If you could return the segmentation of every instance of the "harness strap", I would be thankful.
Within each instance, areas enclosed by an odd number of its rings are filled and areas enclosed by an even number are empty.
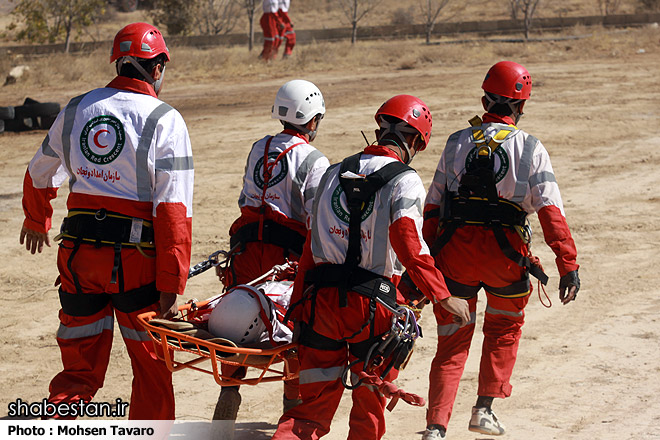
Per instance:
[[[445,281],[448,289],[453,296],[464,299],[468,299],[476,296],[479,290],[483,288],[490,293],[496,296],[506,298],[513,298],[525,296],[530,292],[530,283],[529,274],[525,274],[522,280],[518,281],[507,286],[496,288],[488,285],[482,282],[475,286],[463,284],[453,280],[445,276]]]
[[[93,315],[101,311],[107,304],[111,302],[114,308],[121,312],[129,314],[138,311],[159,302],[160,295],[154,282],[147,285],[126,292],[109,294],[107,293],[90,293],[88,294],[64,292],[60,287],[59,292],[60,303],[64,313],[70,316],[80,317]]]
[[[246,243],[261,241],[261,242],[275,245],[283,248],[287,252],[292,251],[298,255],[302,254],[305,237],[296,231],[280,224],[272,220],[266,219],[262,223],[256,222],[248,223],[237,230],[230,238],[230,246],[232,249],[239,245],[243,249]],[[261,232],[261,238],[258,236]]]
[[[278,155],[273,162],[269,162],[269,147],[274,136],[271,136],[267,141],[264,149],[263,166],[263,176],[264,180],[261,200],[258,235],[258,241],[262,240],[265,209],[266,205],[265,199],[270,180],[272,177],[272,172],[275,167],[285,155],[295,147],[306,143],[304,141],[296,143],[290,146],[280,153]]]
[[[339,176],[339,182],[345,194],[349,213],[349,223],[348,246],[344,266],[348,271],[344,279],[347,282],[355,268],[359,267],[361,259],[361,230],[362,214],[366,206],[376,192],[392,179],[404,172],[413,169],[398,161],[389,163],[380,169],[366,176],[359,174],[359,163],[362,153],[358,153],[344,159],[340,165]],[[339,285],[339,294],[340,307],[345,307],[347,303],[346,295],[347,289],[347,284]]]
[[[298,342],[300,344],[315,349],[327,351],[335,351],[347,348],[345,340],[341,342],[318,333],[314,331],[311,325],[307,325],[301,321],[301,330]]]
[[[72,209],[63,220],[60,233],[55,239],[67,238],[73,240],[79,239],[85,242],[92,243],[98,246],[120,243],[125,246],[154,249],[154,232],[152,223],[146,220],[108,211],[104,209],[96,210]]]

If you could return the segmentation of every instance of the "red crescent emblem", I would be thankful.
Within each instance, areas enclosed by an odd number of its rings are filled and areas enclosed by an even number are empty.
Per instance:
[[[98,138],[100,134],[105,133],[109,133],[109,130],[103,129],[104,130],[99,130],[94,136],[94,142],[97,147],[102,149],[107,147],[109,145],[104,145],[100,144]]]

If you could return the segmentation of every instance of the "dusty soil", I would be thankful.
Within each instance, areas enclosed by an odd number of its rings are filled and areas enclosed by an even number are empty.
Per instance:
[[[537,84],[520,126],[542,140],[549,151],[564,200],[568,220],[578,248],[582,288],[577,301],[564,307],[557,300],[558,274],[535,220],[534,249],[551,277],[547,291],[554,305],[546,309],[535,294],[528,307],[518,360],[512,379],[513,397],[495,403],[495,410],[507,426],[509,439],[659,439],[660,350],[660,254],[660,197],[656,192],[660,184],[659,80],[660,58],[653,52],[554,62],[551,54],[525,62]],[[44,131],[0,134],[0,260],[0,305],[3,317],[0,331],[0,409],[18,398],[32,402],[47,396],[49,380],[61,368],[55,339],[58,305],[54,246],[33,257],[17,244],[23,216],[21,206],[22,180],[26,165],[44,138]],[[238,213],[237,201],[246,155],[253,141],[278,129],[278,123],[270,119],[269,112],[277,87],[294,76],[274,75],[270,77],[170,80],[161,97],[180,110],[189,126],[196,167],[193,231],[193,264],[215,250],[228,248],[228,227]],[[447,136],[479,111],[480,83],[487,68],[498,59],[490,57],[463,64],[430,64],[407,70],[366,67],[305,74],[324,92],[328,110],[315,145],[334,162],[364,146],[360,129],[373,139],[373,113],[383,101],[396,93],[410,93],[424,98],[434,113],[434,132],[431,146],[412,163],[428,186]],[[281,407],[281,386],[275,383],[242,388],[243,400],[237,425],[237,439],[266,439],[274,432]],[[188,369],[174,374],[178,419],[203,421],[210,419],[219,390],[212,377]],[[476,397],[481,318],[449,427],[450,439],[461,440],[485,438],[467,431],[470,409]],[[422,322],[426,337],[418,342],[415,355],[396,383],[406,391],[426,395],[428,371],[435,347],[435,325],[431,310],[425,310]],[[104,388],[95,397],[100,401],[129,400],[131,375],[129,360],[116,328],[112,357]],[[400,403],[387,417],[387,439],[417,439],[425,424],[425,410]],[[215,278],[210,272],[191,279],[182,302],[190,298],[206,298],[220,291]],[[106,84],[101,81],[97,84],[65,84],[38,91],[41,100],[65,101],[89,88]],[[345,439],[350,401],[346,392],[328,439]],[[0,102],[19,102],[26,96],[20,88],[0,88]],[[58,225],[65,212],[66,186],[55,202],[54,224]],[[485,305],[481,299],[478,311],[481,316]]]

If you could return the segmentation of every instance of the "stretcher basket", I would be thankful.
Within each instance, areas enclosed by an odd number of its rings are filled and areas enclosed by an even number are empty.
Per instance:
[[[156,312],[149,312],[138,315],[138,320],[148,333],[154,344],[157,356],[164,361],[170,371],[175,372],[186,368],[212,375],[219,386],[254,385],[264,382],[273,382],[297,378],[298,373],[293,367],[293,361],[297,362],[297,343],[288,343],[274,348],[266,349],[247,348],[230,345],[223,345],[217,342],[219,338],[212,340],[207,340],[188,335],[150,323],[156,316]],[[186,321],[193,321],[198,311],[202,310],[207,301],[199,304],[186,304],[178,308]],[[236,378],[222,375],[221,364],[237,367],[248,367],[248,375],[244,378]],[[208,361],[205,366],[201,364]]]
[[[157,356],[163,361],[171,372],[190,369],[212,375],[219,386],[256,385],[262,382],[274,382],[298,378],[297,359],[297,343],[288,343],[272,348],[265,349],[238,347],[230,341],[219,338],[206,340],[155,324],[156,312],[147,312],[138,315],[138,320],[150,337],[153,342]],[[210,312],[208,305],[221,295],[199,302],[192,301],[179,307],[179,313],[183,317],[176,322],[185,323],[199,322],[202,315]],[[248,374],[240,379],[222,374],[222,364],[235,367],[248,367]]]

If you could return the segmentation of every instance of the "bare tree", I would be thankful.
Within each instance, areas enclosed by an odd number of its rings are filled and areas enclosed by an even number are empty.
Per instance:
[[[621,3],[621,0],[598,0],[599,9],[602,15],[610,15],[615,13],[618,9]]]
[[[357,40],[357,27],[358,23],[362,18],[376,7],[380,2],[380,0],[337,0],[341,8],[352,27],[351,43],[354,44]]]
[[[425,22],[426,44],[430,43],[431,36],[435,25],[441,12],[449,2],[451,0],[422,0],[421,8],[423,17],[425,18]]]
[[[229,33],[234,27],[238,18],[239,5],[234,0],[197,0],[195,10],[193,24],[195,29],[202,35],[216,35]]]
[[[15,39],[42,43],[47,42],[52,43],[63,40],[65,44],[65,52],[69,52],[72,35],[74,31],[79,35],[83,33],[85,28],[93,23],[96,18],[104,13],[105,1],[101,0],[20,0],[12,12],[15,19],[7,29],[11,30],[18,29]]]
[[[511,15],[514,20],[519,20],[519,13],[522,13],[522,16],[525,39],[528,40],[532,24],[533,17],[541,0],[510,0],[511,11]]]
[[[244,0],[244,5],[246,13],[247,13],[249,29],[248,33],[249,41],[248,43],[249,47],[249,51],[252,51],[254,46],[254,19],[256,10],[257,2],[256,0]]]

